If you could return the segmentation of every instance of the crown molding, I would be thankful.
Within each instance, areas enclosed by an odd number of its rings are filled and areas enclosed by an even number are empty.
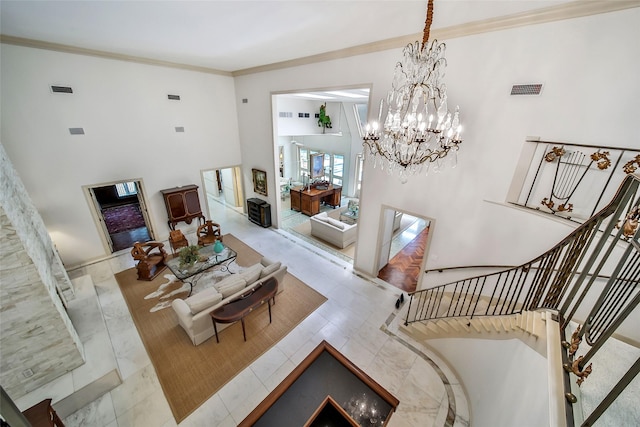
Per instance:
[[[204,67],[96,50],[55,43],[0,34],[0,43],[117,60],[174,68],[219,75],[235,77],[305,65],[394,49],[402,48],[408,44],[422,39],[422,32],[310,56],[230,72]],[[447,40],[484,33],[504,30],[618,11],[633,8],[640,7],[640,0],[578,0],[572,2],[530,11],[431,30],[432,39]]]
[[[504,16],[436,29],[431,29],[431,39],[447,40],[489,32],[499,31],[521,27],[618,11],[633,8],[640,7],[640,0],[578,0],[568,3]],[[286,61],[236,71],[232,73],[234,77],[327,61],[392,49],[398,49],[416,41],[422,40],[422,32],[334,51]]]
[[[111,52],[84,48],[68,45],[32,39],[11,36],[0,34],[0,43],[19,46],[74,54],[97,57],[116,60],[151,65],[194,71],[231,77],[233,73],[205,67],[191,65],[147,58],[143,57],[120,54]]]

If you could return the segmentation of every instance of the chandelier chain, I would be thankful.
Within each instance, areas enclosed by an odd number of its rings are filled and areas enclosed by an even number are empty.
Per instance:
[[[422,46],[420,47],[424,48],[427,44],[429,39],[430,34],[430,30],[433,18],[433,0],[428,0],[428,5],[425,23],[425,26],[423,32]]]

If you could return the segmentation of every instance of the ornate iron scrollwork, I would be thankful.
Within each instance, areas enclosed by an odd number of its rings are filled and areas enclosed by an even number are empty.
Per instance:
[[[602,152],[598,152],[594,153],[591,155],[591,159],[596,162],[597,166],[600,170],[605,170],[611,165],[611,161],[609,159],[609,155],[610,155],[609,151],[604,151]]]
[[[576,382],[579,387],[584,381],[592,372],[592,362],[586,367],[582,370],[580,370],[580,363],[584,356],[580,356],[570,364],[565,364],[564,367],[568,372],[571,372],[577,376],[578,378]]]
[[[548,162],[552,162],[558,158],[562,157],[566,152],[564,148],[560,147],[553,147],[550,152],[545,155],[544,159]]]
[[[622,228],[624,237],[626,238],[630,238],[634,236],[639,225],[640,217],[640,206],[635,206],[628,212],[622,224],[618,223],[615,227],[619,229]]]
[[[581,327],[579,324],[578,326],[572,335],[568,353],[570,357],[573,357],[578,349],[579,346],[582,340],[581,336],[580,335]]]
[[[636,155],[635,158],[632,159],[623,166],[623,168],[624,172],[628,174],[633,173],[637,170],[637,167],[640,167],[640,155]]]

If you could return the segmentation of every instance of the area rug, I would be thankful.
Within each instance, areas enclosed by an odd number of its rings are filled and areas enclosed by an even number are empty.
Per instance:
[[[223,386],[285,336],[327,299],[288,272],[284,279],[285,290],[276,296],[276,303],[272,308],[273,321],[270,325],[266,304],[252,312],[245,320],[247,341],[243,341],[242,328],[239,321],[220,332],[220,344],[213,337],[198,346],[193,346],[188,336],[178,324],[175,314],[171,308],[157,311],[150,311],[157,302],[155,298],[144,298],[158,290],[167,280],[161,273],[154,281],[136,281],[136,270],[132,268],[119,273],[115,276],[158,377],[175,419],[179,423],[214,394]],[[223,242],[239,254],[235,262],[241,267],[246,267],[258,262],[262,255],[228,233]],[[179,289],[183,284],[175,280],[172,285]],[[187,297],[185,291],[175,297]],[[194,294],[199,291],[199,283],[194,289]]]
[[[145,226],[144,218],[140,210],[139,204],[131,204],[122,206],[108,207],[101,210],[105,220],[105,224],[109,234],[117,233],[143,227]]]

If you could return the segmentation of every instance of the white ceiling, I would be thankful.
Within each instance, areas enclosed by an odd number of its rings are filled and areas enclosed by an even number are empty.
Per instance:
[[[150,0],[106,0],[62,1],[0,0],[0,33],[5,36],[18,37],[125,55],[190,65],[231,72],[338,50],[397,37],[422,33],[426,14],[427,0],[397,0],[375,1],[353,0],[279,0],[230,1],[204,0],[197,1],[181,0],[164,1]],[[433,29],[551,6],[568,1],[526,0],[435,0]]]

